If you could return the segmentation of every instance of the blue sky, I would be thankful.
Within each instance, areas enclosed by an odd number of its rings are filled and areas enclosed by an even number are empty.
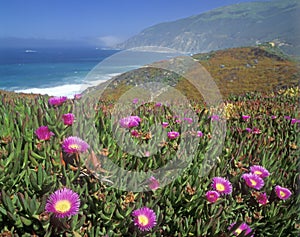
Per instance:
[[[0,38],[12,37],[29,39],[33,38],[38,39],[63,40],[82,41],[110,45],[116,42],[124,40],[138,33],[148,27],[162,22],[171,21],[205,12],[218,7],[237,3],[253,1],[254,0],[0,0]]]

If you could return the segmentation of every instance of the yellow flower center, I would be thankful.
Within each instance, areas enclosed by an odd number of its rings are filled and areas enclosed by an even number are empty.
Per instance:
[[[235,231],[238,236],[242,231],[242,229],[241,228],[237,228]]]
[[[70,210],[71,206],[71,204],[69,200],[59,200],[55,205],[55,210],[60,213],[64,213]]]
[[[78,144],[73,144],[69,145],[69,148],[78,150],[80,147]]]
[[[254,174],[261,175],[262,173],[262,172],[258,170],[254,172]]]
[[[256,186],[257,182],[255,180],[251,179],[250,180],[252,186]]]
[[[286,195],[287,194],[282,191],[280,191],[280,195],[281,197],[285,197]]]
[[[216,186],[217,191],[224,191],[225,190],[225,186],[223,184],[219,183],[217,183]]]
[[[149,220],[147,216],[143,215],[139,215],[138,217],[138,221],[140,225],[145,226],[149,223]]]

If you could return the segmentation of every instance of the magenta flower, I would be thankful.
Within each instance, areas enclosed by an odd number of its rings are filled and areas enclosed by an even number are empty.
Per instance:
[[[169,131],[171,132],[167,132],[169,133],[167,134],[169,139],[171,139],[172,140],[177,138],[177,136],[178,138],[180,134],[178,133],[180,132],[173,131]]]
[[[139,132],[136,130],[132,130],[131,133],[132,136],[135,137],[139,137]]]
[[[290,190],[286,188],[282,187],[278,185],[276,185],[275,188],[275,192],[278,198],[283,199],[281,200],[285,200],[288,199],[291,195],[292,194]]]
[[[48,103],[53,106],[58,106],[64,103],[67,99],[67,97],[65,96],[61,97],[53,97],[49,98]]]
[[[252,129],[250,128],[246,128],[245,131],[248,131],[246,132],[251,133],[252,131]]]
[[[259,203],[263,205],[266,205],[268,203],[268,199],[266,193],[260,193],[257,197],[258,204]]]
[[[292,118],[289,116],[284,116],[284,119],[289,120]]]
[[[58,190],[51,194],[47,201],[45,208],[45,211],[53,213],[58,218],[60,218],[69,217],[77,214],[79,210],[80,202],[79,195],[73,191],[69,189],[65,188]]]
[[[193,123],[193,119],[191,118],[184,118],[184,121],[186,121],[190,124]]]
[[[212,180],[212,188],[216,191],[222,195],[225,194],[230,194],[232,191],[232,186],[230,182],[226,179],[222,177],[214,177]]]
[[[79,138],[74,136],[71,136],[67,138],[63,141],[62,147],[65,152],[70,154],[75,153],[81,153],[86,152],[89,147],[89,146],[86,142]]]
[[[64,124],[65,125],[72,125],[74,121],[75,117],[74,114],[70,113],[66,113],[68,114],[65,114],[62,116]]]
[[[272,120],[273,118],[273,120],[277,118],[277,116],[276,115],[272,115],[271,118]]]
[[[138,98],[134,98],[132,102],[133,104],[137,104],[138,102]]]
[[[122,128],[130,128],[139,126],[140,121],[141,123],[141,118],[137,116],[130,116],[120,119],[119,123]]]
[[[162,103],[158,102],[155,104],[155,107],[161,107],[162,105]]]
[[[252,231],[252,230],[246,223],[242,223],[238,228],[233,231],[233,233],[235,236],[239,236],[242,232],[244,234],[241,236],[248,236],[248,233],[249,235]],[[231,228],[236,225],[236,223],[234,223],[230,225],[229,230],[233,229]],[[253,237],[253,235],[250,236]]]
[[[244,121],[248,121],[251,117],[252,116],[246,115],[242,115],[243,122]]]
[[[167,122],[162,122],[162,127],[164,128],[168,127],[169,123]]]
[[[55,133],[51,132],[47,126],[43,126],[39,127],[39,128],[35,130],[35,133],[39,140],[49,140],[54,134]]]
[[[155,212],[151,209],[147,207],[142,207],[142,208],[135,210],[132,214],[134,218],[133,221],[134,221],[134,225],[137,226],[139,230],[144,231],[150,231],[156,224],[156,216]]]
[[[296,119],[297,118],[292,118],[291,121],[292,126],[293,124],[300,123],[300,120]]]
[[[202,131],[197,131],[197,137],[203,137],[203,135]]]
[[[220,196],[220,194],[216,191],[210,191],[206,192],[206,196],[205,194],[207,201],[209,201],[211,203],[213,203],[217,201]]]
[[[260,129],[259,129],[255,127],[252,129],[252,133],[255,134],[260,134],[261,133]]]
[[[218,115],[213,115],[209,118],[211,118],[211,121],[219,121],[220,119]]]
[[[175,121],[178,125],[179,124],[182,122],[180,119],[176,119]]]
[[[154,191],[160,187],[160,185],[157,179],[153,176],[151,176],[148,181],[148,187],[152,190]]]
[[[262,178],[268,177],[270,174],[268,170],[263,167],[258,165],[253,165],[255,166],[251,166],[250,169],[251,173],[252,173]]]
[[[264,182],[262,178],[259,176],[255,174],[251,173],[246,173],[248,174],[243,174],[242,177],[245,181],[247,185],[248,186],[255,189],[259,190],[264,186]]]
[[[74,97],[75,100],[77,100],[81,99],[82,95],[80,94],[75,94]]]

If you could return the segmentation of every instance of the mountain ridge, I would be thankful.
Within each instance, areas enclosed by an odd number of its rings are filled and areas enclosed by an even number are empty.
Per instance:
[[[298,16],[300,12],[300,2],[296,0],[291,0],[283,1],[276,0],[267,2],[249,2],[236,4],[214,9],[214,10],[169,22],[165,22],[146,28],[140,34],[139,33],[116,47],[123,49],[146,46],[152,46],[167,47],[181,51],[191,53],[199,53],[228,48],[247,46],[254,46],[258,44],[273,41],[286,53],[292,55],[300,56],[300,28],[297,22]]]

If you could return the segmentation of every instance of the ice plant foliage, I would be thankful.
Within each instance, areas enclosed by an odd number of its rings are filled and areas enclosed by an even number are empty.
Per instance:
[[[220,194],[216,191],[207,191],[205,196],[206,196],[207,201],[210,201],[208,202],[213,203],[217,201],[220,196]]]
[[[258,165],[253,165],[255,166],[251,166],[250,169],[251,173],[252,173],[262,178],[268,177],[270,174],[268,170],[263,167]]]
[[[58,106],[64,103],[67,99],[67,97],[65,96],[61,96],[63,97],[53,97],[49,98],[48,103],[53,106]]]
[[[251,173],[246,173],[248,174],[243,174],[242,177],[245,181],[247,185],[248,186],[255,189],[259,190],[264,186],[264,182],[262,178],[259,176],[255,174]]]
[[[226,179],[222,177],[214,177],[212,180],[212,188],[216,191],[221,194],[230,194],[232,191],[232,184]]]
[[[169,133],[167,134],[169,139],[171,139],[172,140],[177,138],[177,136],[178,138],[180,134],[178,133],[180,132],[173,131],[169,131],[171,132],[167,132]]]
[[[39,140],[49,140],[51,137],[52,136],[55,134],[49,130],[48,126],[42,126],[40,127],[39,128],[35,130],[35,133]]]
[[[285,200],[288,199],[291,195],[292,194],[290,190],[286,188],[282,187],[278,185],[276,185],[275,188],[275,192],[278,198],[283,199],[281,200]]]
[[[64,124],[65,125],[72,125],[74,121],[75,117],[74,114],[70,113],[66,113],[68,114],[65,114],[62,116]]]
[[[130,128],[139,126],[140,122],[141,122],[141,118],[137,116],[130,116],[120,119],[119,123],[122,128]]]
[[[134,225],[137,226],[139,230],[144,231],[150,231],[156,224],[156,216],[155,212],[151,209],[147,207],[142,207],[142,208],[135,210],[132,214],[134,218],[133,221],[134,221]]]
[[[74,136],[71,136],[67,138],[63,141],[62,147],[63,149],[66,153],[81,153],[86,152],[89,147],[89,145],[84,141],[78,137]]]
[[[79,210],[80,204],[80,202],[79,195],[75,192],[70,189],[66,188],[64,188],[54,192],[54,193],[50,195],[48,199],[45,207],[45,211],[52,213],[58,218],[63,218],[72,216],[77,214]]]

